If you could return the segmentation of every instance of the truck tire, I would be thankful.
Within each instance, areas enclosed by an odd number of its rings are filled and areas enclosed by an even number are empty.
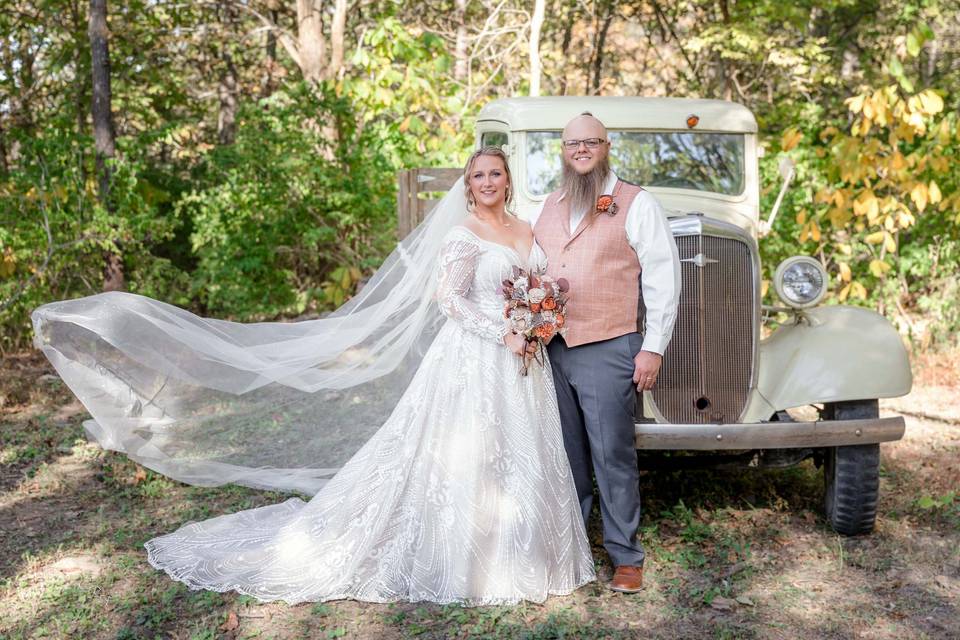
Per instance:
[[[878,443],[831,447],[824,449],[824,475],[825,485],[824,508],[826,518],[834,530],[841,534],[849,536],[871,533],[874,529],[879,495],[879,474],[880,460]],[[829,403],[825,404],[824,419],[837,420],[878,418],[879,414],[878,401],[874,399]]]

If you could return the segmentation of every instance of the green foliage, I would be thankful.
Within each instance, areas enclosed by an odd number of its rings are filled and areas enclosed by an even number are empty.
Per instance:
[[[0,310],[0,323],[5,329],[0,340],[0,350],[22,344],[29,328],[29,311],[44,302],[80,293],[91,294],[101,291],[104,253],[111,250],[127,257],[131,289],[174,301],[181,301],[173,292],[182,275],[168,260],[154,252],[157,245],[173,235],[176,221],[162,215],[151,186],[141,177],[143,166],[130,156],[112,162],[113,179],[109,199],[112,212],[96,200],[92,158],[83,150],[90,147],[90,139],[78,136],[70,136],[55,128],[41,137],[19,138],[21,161],[19,171],[10,173],[0,185],[0,255],[3,259],[0,271],[0,303],[7,306]]]
[[[217,147],[204,158],[196,175],[203,187],[189,192],[177,204],[177,213],[193,229],[189,240],[198,264],[193,272],[193,295],[207,312],[243,320],[302,313],[309,308],[338,306],[353,289],[361,269],[381,260],[392,236],[394,186],[389,163],[385,159],[382,143],[370,130],[347,127],[352,115],[347,101],[303,85],[294,85],[256,104],[245,104],[240,114],[237,140],[233,145]],[[334,277],[341,286],[339,292],[318,287],[326,275],[345,267],[351,278]]]
[[[417,34],[392,15],[383,20],[360,40],[351,61],[361,73],[341,80],[336,85],[337,94],[352,101],[364,126],[390,150],[390,161],[399,166],[431,166],[448,163],[469,147],[473,140],[472,121],[464,119],[467,110],[473,111],[479,105],[464,105],[459,86],[447,78],[453,63],[443,39],[428,32]]]

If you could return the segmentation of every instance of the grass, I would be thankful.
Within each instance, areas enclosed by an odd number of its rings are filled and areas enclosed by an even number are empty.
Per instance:
[[[960,636],[960,461],[960,423],[908,417],[907,439],[883,448],[882,496],[877,531],[868,537],[841,538],[830,530],[819,515],[821,475],[809,462],[788,470],[643,472],[644,516],[640,533],[648,554],[647,589],[630,597],[607,590],[602,583],[613,573],[601,545],[602,534],[597,516],[588,527],[601,581],[541,605],[475,608],[421,604],[374,605],[347,601],[286,606],[242,596],[190,590],[147,565],[142,543],[185,522],[280,501],[286,496],[235,487],[211,489],[183,486],[86,442],[81,425],[86,414],[38,358],[26,355],[5,361],[0,372],[0,596],[0,638],[184,638],[796,638],[947,638]],[[952,408],[930,406],[932,398],[952,398],[953,389],[936,392],[922,386],[923,410],[949,416]]]

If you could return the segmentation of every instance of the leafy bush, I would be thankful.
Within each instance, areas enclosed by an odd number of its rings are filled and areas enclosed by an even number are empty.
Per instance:
[[[176,205],[177,215],[191,227],[190,246],[198,264],[192,273],[192,296],[206,312],[246,320],[302,313],[306,310],[334,306],[342,299],[324,294],[321,285],[328,273],[342,267],[364,268],[379,263],[394,237],[394,171],[385,158],[380,140],[355,127],[347,102],[328,92],[316,92],[298,84],[257,104],[245,104],[238,119],[238,135],[235,144],[217,147],[205,158],[198,174],[199,187],[182,197]]]

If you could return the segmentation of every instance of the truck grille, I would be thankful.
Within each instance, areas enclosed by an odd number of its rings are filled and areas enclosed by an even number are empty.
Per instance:
[[[735,423],[744,410],[751,386],[754,364],[756,323],[758,322],[755,264],[750,243],[734,238],[696,234],[675,236],[681,260],[692,260],[682,263],[682,289],[678,314],[672,338],[665,353],[661,371],[652,395],[656,408],[667,422],[679,424]],[[640,326],[643,327],[643,306],[641,301]]]

